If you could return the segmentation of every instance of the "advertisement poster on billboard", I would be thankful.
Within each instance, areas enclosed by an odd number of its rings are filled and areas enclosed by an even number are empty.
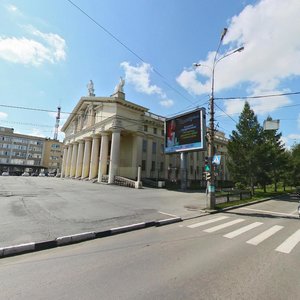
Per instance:
[[[165,153],[167,154],[179,152],[188,151],[205,150],[206,148],[205,135],[206,131],[205,112],[205,108],[201,108],[196,110],[170,118],[165,120]]]

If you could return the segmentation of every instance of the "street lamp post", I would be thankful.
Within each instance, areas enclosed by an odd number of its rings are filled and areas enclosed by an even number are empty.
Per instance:
[[[209,131],[208,147],[209,165],[211,174],[210,179],[207,180],[207,188],[209,200],[209,208],[214,209],[216,204],[215,193],[215,176],[213,162],[213,158],[215,154],[214,152],[215,146],[214,147],[215,141],[214,137],[215,133],[214,122],[214,91],[215,71],[216,65],[223,59],[235,53],[243,51],[245,47],[241,47],[219,58],[218,57],[219,50],[222,42],[227,32],[227,28],[224,28],[215,54],[212,67],[209,67],[211,70],[211,85],[210,108]],[[194,66],[196,67],[203,66],[208,67],[208,66],[203,65],[195,63]]]

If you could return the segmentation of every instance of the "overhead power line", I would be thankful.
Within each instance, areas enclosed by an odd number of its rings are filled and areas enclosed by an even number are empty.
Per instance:
[[[67,1],[73,6],[77,9],[95,24],[111,37],[121,45],[132,54],[142,62],[147,63],[144,59],[129,47],[111,32],[102,25],[96,20],[92,17],[80,7],[72,1],[70,0],[65,0]],[[153,72],[155,73],[162,79],[163,83],[179,95],[188,101],[193,104],[193,102],[174,87],[169,83],[165,76],[162,75],[156,68],[152,67]]]
[[[215,97],[215,100],[231,100],[248,99],[257,99],[262,98],[275,97],[286,96],[295,95],[299,95],[300,93],[300,92],[291,92],[287,93],[283,93],[273,94],[263,95],[251,96],[233,97]]]

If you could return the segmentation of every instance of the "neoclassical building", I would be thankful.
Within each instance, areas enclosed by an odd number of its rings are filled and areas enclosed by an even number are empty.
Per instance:
[[[141,166],[141,178],[178,179],[180,163],[179,154],[164,155],[164,117],[150,113],[148,109],[126,100],[123,90],[124,81],[122,80],[116,88],[114,94],[109,97],[95,97],[92,80],[88,86],[88,96],[81,98],[62,128],[65,135],[62,169],[61,176],[70,178],[85,179],[103,182],[114,183],[116,177],[122,177],[134,180],[138,179],[138,167]],[[194,152],[188,154],[188,164],[187,175],[188,179],[203,179],[205,152]],[[223,133],[216,133],[216,142],[218,153],[225,157],[227,141]],[[225,159],[223,159],[221,169],[223,170],[219,175],[219,179],[228,179],[225,164]]]

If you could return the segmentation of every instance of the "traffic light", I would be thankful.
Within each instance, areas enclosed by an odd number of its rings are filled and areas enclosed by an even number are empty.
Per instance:
[[[209,157],[206,156],[205,159],[205,164],[204,168],[205,172],[209,172],[210,170],[210,166]]]

